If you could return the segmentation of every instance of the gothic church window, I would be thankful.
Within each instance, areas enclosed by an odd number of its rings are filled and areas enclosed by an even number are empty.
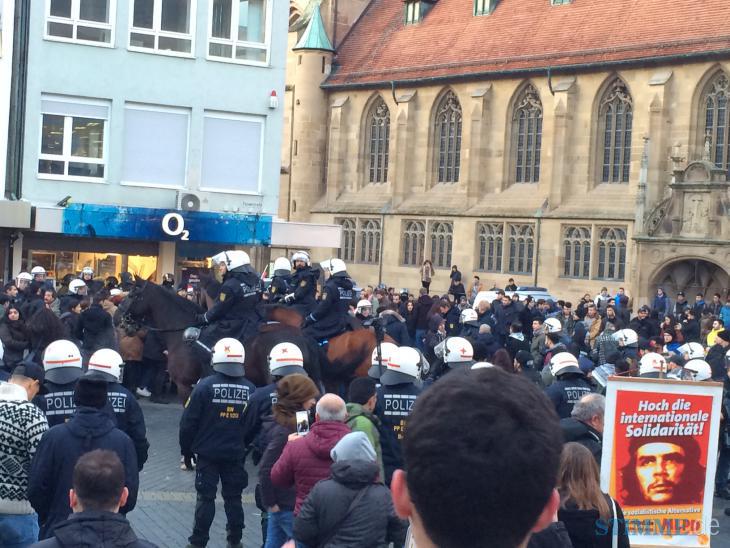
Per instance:
[[[378,263],[380,259],[381,233],[381,225],[379,221],[374,219],[362,219],[360,222],[360,263],[373,264]]]
[[[620,281],[625,279],[627,237],[626,230],[622,228],[617,228],[607,227],[601,229],[598,245],[598,278],[603,279]]]
[[[435,139],[438,150],[438,183],[454,183],[459,181],[460,169],[460,156],[462,129],[462,109],[457,97],[453,91],[448,91],[439,103],[436,111],[435,126]]]
[[[726,170],[730,167],[730,141],[728,117],[728,96],[730,92],[729,88],[730,84],[727,75],[723,72],[719,72],[708,85],[704,94],[704,105],[705,115],[704,119],[705,129],[705,135],[710,139],[710,159],[717,167]]]
[[[390,122],[390,114],[387,105],[380,97],[371,107],[367,120],[368,135],[367,144],[367,152],[369,175],[369,183],[383,183],[387,182],[388,176],[389,152]]]
[[[431,260],[434,267],[448,268],[451,264],[453,240],[453,224],[449,222],[436,222],[431,227]]]
[[[591,233],[590,227],[567,227],[564,232],[563,244],[564,248],[564,261],[563,276],[570,277],[588,279],[590,275]]]
[[[533,269],[534,247],[534,230],[533,225],[509,225],[509,257],[508,272],[516,274],[531,274]]]
[[[542,106],[537,89],[530,83],[523,90],[519,96],[514,109],[512,127],[514,143],[515,179],[516,183],[535,183],[539,181],[540,174],[542,118]]]
[[[502,267],[503,231],[503,223],[485,223],[478,226],[479,255],[478,270],[490,272],[500,272]]]
[[[602,164],[600,180],[605,183],[628,183],[630,172],[631,149],[633,114],[632,98],[625,84],[621,79],[616,78],[607,88],[599,104],[600,137],[602,144]]]
[[[407,221],[404,226],[403,241],[403,248],[402,265],[415,266],[422,264],[424,255],[425,239],[425,224],[421,221]]]
[[[341,234],[342,241],[339,253],[340,258],[346,261],[354,261],[355,256],[356,236],[356,223],[354,219],[344,219],[340,221],[342,228],[342,236]]]

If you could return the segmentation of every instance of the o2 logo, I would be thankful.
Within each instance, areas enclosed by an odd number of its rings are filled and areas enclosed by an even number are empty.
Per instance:
[[[184,218],[178,213],[167,213],[162,219],[161,226],[164,233],[170,236],[177,237],[179,236],[180,240],[185,241],[189,241],[189,230],[185,229],[185,225]]]

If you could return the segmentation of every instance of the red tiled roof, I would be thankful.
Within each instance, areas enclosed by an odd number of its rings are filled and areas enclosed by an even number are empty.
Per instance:
[[[575,0],[569,5],[552,6],[549,0],[501,0],[491,15],[473,17],[473,0],[439,0],[420,24],[405,26],[403,0],[373,0],[367,9],[338,49],[335,70],[326,83],[326,87],[414,80],[438,77],[461,77],[483,73],[532,71],[587,64],[598,64],[658,57],[669,59],[688,55],[718,54],[730,58],[730,2],[725,0]]]

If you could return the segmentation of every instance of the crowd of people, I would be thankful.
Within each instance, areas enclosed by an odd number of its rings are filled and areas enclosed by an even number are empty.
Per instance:
[[[424,262],[418,295],[383,285],[358,289],[339,258],[320,263],[327,274],[324,284],[306,252],[276,260],[267,289],[244,251],[231,250],[216,256],[223,282],[212,306],[196,318],[210,347],[210,375],[198,381],[186,403],[179,426],[180,454],[186,468],[195,469],[196,498],[189,548],[208,545],[219,482],[227,521],[225,545],[241,547],[245,522],[241,494],[250,482],[245,464],[248,455],[257,467],[256,490],[264,547],[431,547],[587,547],[630,546],[620,505],[599,485],[606,379],[614,375],[721,381],[730,392],[730,299],[696,297],[691,305],[681,292],[673,303],[660,288],[652,302],[637,307],[623,289],[584,295],[574,307],[571,301],[521,298],[512,278],[503,289],[493,288],[494,300],[479,298],[485,288],[476,275],[467,288],[454,265],[446,295],[431,294],[433,267]],[[64,280],[57,290],[39,266],[4,286],[0,335],[3,366],[0,376],[0,546],[151,546],[136,537],[124,515],[135,508],[141,471],[150,447],[139,397],[161,401],[168,352],[155,329],[118,321],[117,308],[134,286],[132,275],[97,281],[91,268]],[[257,387],[246,379],[244,338],[255,326],[255,307],[262,299],[293,308],[303,316],[303,332],[318,342],[358,326],[374,327],[380,341],[372,354],[369,373],[331,392],[308,376],[303,349],[290,342],[277,343],[268,354],[270,384]],[[723,421],[715,496],[730,499],[730,421]],[[172,275],[164,276],[163,285],[176,292]],[[186,286],[176,288],[180,298],[192,298]]]

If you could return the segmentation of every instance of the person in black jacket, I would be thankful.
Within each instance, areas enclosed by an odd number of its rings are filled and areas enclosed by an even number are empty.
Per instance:
[[[153,544],[137,538],[126,518],[119,514],[120,508],[125,506],[129,497],[129,489],[125,485],[125,472],[124,467],[118,456],[112,451],[98,449],[82,455],[75,464],[72,477],[72,488],[69,494],[70,504],[73,511],[69,519],[58,524],[53,531],[53,537],[34,544],[32,548],[94,548],[102,546],[106,548],[156,548]]]
[[[345,263],[339,259],[331,259],[320,264],[330,275],[324,286],[321,299],[318,305],[305,319],[304,332],[308,335],[319,341],[335,336],[344,331],[346,327],[350,304],[354,297],[354,283],[347,273]]]
[[[730,330],[726,329],[717,333],[716,342],[708,351],[706,358],[707,363],[711,366],[712,372],[712,381],[724,382],[726,375],[725,365],[726,367],[725,354],[730,348]]]
[[[415,346],[422,352],[424,352],[424,339],[429,328],[429,313],[434,303],[433,299],[428,294],[428,289],[422,287],[419,291],[419,296],[414,306],[415,326],[415,332],[414,336],[415,340]]]
[[[412,346],[412,342],[408,330],[405,319],[401,317],[396,310],[396,306],[392,304],[378,314],[385,333],[392,338],[398,346]]]
[[[3,317],[0,323],[0,342],[4,349],[4,358],[5,370],[9,372],[23,359],[25,351],[30,349],[30,338],[19,308],[15,304],[10,304],[6,309]]]
[[[96,449],[114,450],[125,468],[125,484],[130,494],[122,510],[123,514],[131,511],[136,504],[139,481],[135,448],[129,437],[114,426],[113,420],[105,409],[108,400],[106,382],[100,379],[94,371],[79,379],[73,395],[77,410],[68,422],[54,426],[43,435],[31,465],[28,489],[28,497],[39,518],[40,528],[39,540],[48,538],[57,524],[67,519],[72,510],[69,504],[69,491],[72,486],[73,469],[80,456]]]
[[[293,512],[295,505],[295,487],[285,489],[274,486],[271,480],[271,470],[283,451],[290,434],[296,432],[296,412],[307,411],[314,407],[319,392],[313,382],[303,374],[292,374],[284,377],[277,383],[277,400],[273,408],[274,420],[269,423],[265,434],[268,442],[260,463],[259,476],[262,503],[268,513],[268,523],[265,539],[265,548],[279,548],[287,541],[293,538]]]
[[[101,303],[109,298],[109,293],[105,290],[101,290],[94,295],[92,303],[87,309],[80,314],[76,329],[75,337],[82,342],[81,348],[82,354],[87,362],[90,355],[102,348],[117,348],[116,335],[113,324],[111,315],[105,311]]]
[[[181,417],[179,436],[180,448],[187,464],[197,454],[196,480],[195,484],[197,495],[193,532],[189,539],[190,547],[205,547],[209,539],[209,530],[215,516],[215,500],[219,477],[227,522],[227,542],[230,547],[240,546],[244,524],[244,515],[241,496],[243,490],[248,484],[248,476],[244,466],[246,430],[243,416],[255,387],[251,382],[244,378],[244,364],[245,355],[243,346],[237,339],[225,338],[215,343],[212,361],[214,374],[201,380],[194,388]]]
[[[309,254],[304,251],[296,251],[292,257],[292,261],[294,268],[294,272],[291,278],[291,286],[294,290],[286,296],[285,303],[291,306],[301,314],[303,318],[313,311],[317,304],[316,298],[317,284],[320,272],[317,268],[312,268]]]
[[[353,548],[381,548],[393,542],[397,545],[404,543],[405,524],[396,516],[388,488],[377,482],[378,470],[375,451],[364,432],[353,432],[344,436],[331,451],[332,460],[331,477],[316,484],[307,497],[294,522],[294,539],[310,547],[324,547],[347,546]]]
[[[552,355],[550,362],[550,371],[556,380],[545,389],[545,393],[553,404],[560,418],[566,418],[570,416],[574,406],[582,397],[592,392],[592,388],[579,366],[577,358],[568,352],[563,351]]]
[[[578,403],[574,406],[570,417],[561,419],[560,425],[563,432],[565,442],[577,442],[589,449],[600,467],[602,452],[602,437],[605,408],[605,396],[598,394],[589,394],[582,397]]]
[[[74,393],[77,382],[83,373],[81,353],[76,345],[70,341],[61,339],[51,343],[47,348],[43,356],[43,365],[45,372],[45,393],[37,395],[32,402],[45,413],[50,427],[63,423],[70,419],[76,410],[76,404],[74,400]]]

